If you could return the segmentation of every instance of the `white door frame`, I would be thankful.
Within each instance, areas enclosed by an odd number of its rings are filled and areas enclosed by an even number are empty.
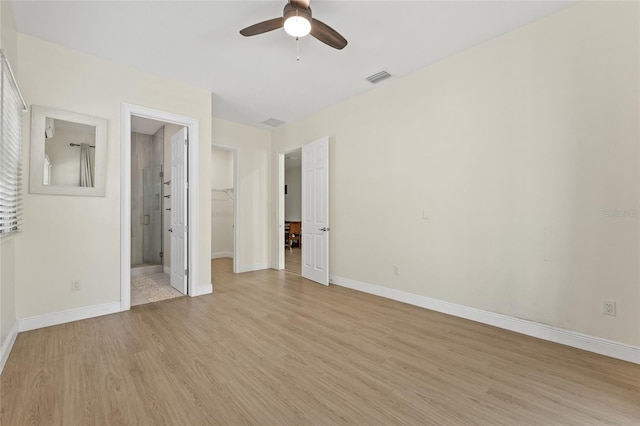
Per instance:
[[[199,233],[198,217],[199,209],[199,121],[193,118],[135,105],[123,103],[121,119],[121,193],[120,197],[121,237],[121,266],[121,286],[120,311],[130,310],[131,302],[131,159],[131,116],[133,115],[154,120],[171,123],[187,127],[189,136],[188,161],[188,179],[189,183],[188,216],[189,224],[188,237],[189,241],[188,246],[188,295],[193,297],[211,292],[211,288],[205,289],[199,285],[199,262],[198,255]]]
[[[233,257],[233,273],[238,273],[239,258],[239,233],[238,229],[239,225],[239,220],[238,216],[239,212],[239,192],[240,194],[238,169],[239,157],[239,152],[238,148],[221,145],[212,144],[212,148],[214,148],[233,152],[233,165],[234,169],[233,178],[233,187],[234,195],[233,199],[234,211],[234,225],[233,236],[234,240]]]
[[[276,218],[275,229],[276,235],[275,242],[277,243],[275,254],[276,252],[274,269],[279,270],[283,270],[285,267],[284,244],[285,200],[284,194],[285,176],[285,158],[286,152],[281,152],[276,155],[277,168],[276,189],[277,199],[275,220]],[[300,148],[296,148],[294,149],[287,152],[290,152]]]

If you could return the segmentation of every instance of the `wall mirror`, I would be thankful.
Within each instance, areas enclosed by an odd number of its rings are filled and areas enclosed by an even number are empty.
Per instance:
[[[30,188],[30,193],[41,194],[72,195],[81,196],[105,196],[106,157],[106,134],[107,120],[96,117],[39,106],[32,106],[31,111]]]

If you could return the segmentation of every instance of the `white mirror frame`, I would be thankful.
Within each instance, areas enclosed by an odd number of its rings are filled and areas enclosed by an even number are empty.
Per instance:
[[[30,160],[30,193],[37,194],[71,195],[76,196],[94,196],[101,197],[105,196],[106,170],[107,126],[107,119],[45,107],[33,105],[31,109],[31,137]],[[95,178],[93,187],[50,185],[43,185],[43,171],[45,151],[45,132],[46,118],[52,118],[96,127],[95,152]]]

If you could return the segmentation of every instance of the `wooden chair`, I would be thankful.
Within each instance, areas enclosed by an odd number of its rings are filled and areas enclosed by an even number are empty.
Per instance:
[[[301,247],[301,222],[291,222],[290,224],[289,235],[289,249],[292,250],[293,242],[297,243],[298,247]]]

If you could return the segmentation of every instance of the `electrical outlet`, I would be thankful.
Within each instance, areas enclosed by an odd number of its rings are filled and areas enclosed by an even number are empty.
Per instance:
[[[394,275],[399,276],[400,274],[399,267],[395,265],[394,264],[393,271]]]
[[[602,313],[605,315],[616,316],[616,302],[614,301],[610,301],[604,300],[602,303]]]
[[[81,288],[80,283],[78,280],[73,280],[71,284],[71,291],[80,291]]]

